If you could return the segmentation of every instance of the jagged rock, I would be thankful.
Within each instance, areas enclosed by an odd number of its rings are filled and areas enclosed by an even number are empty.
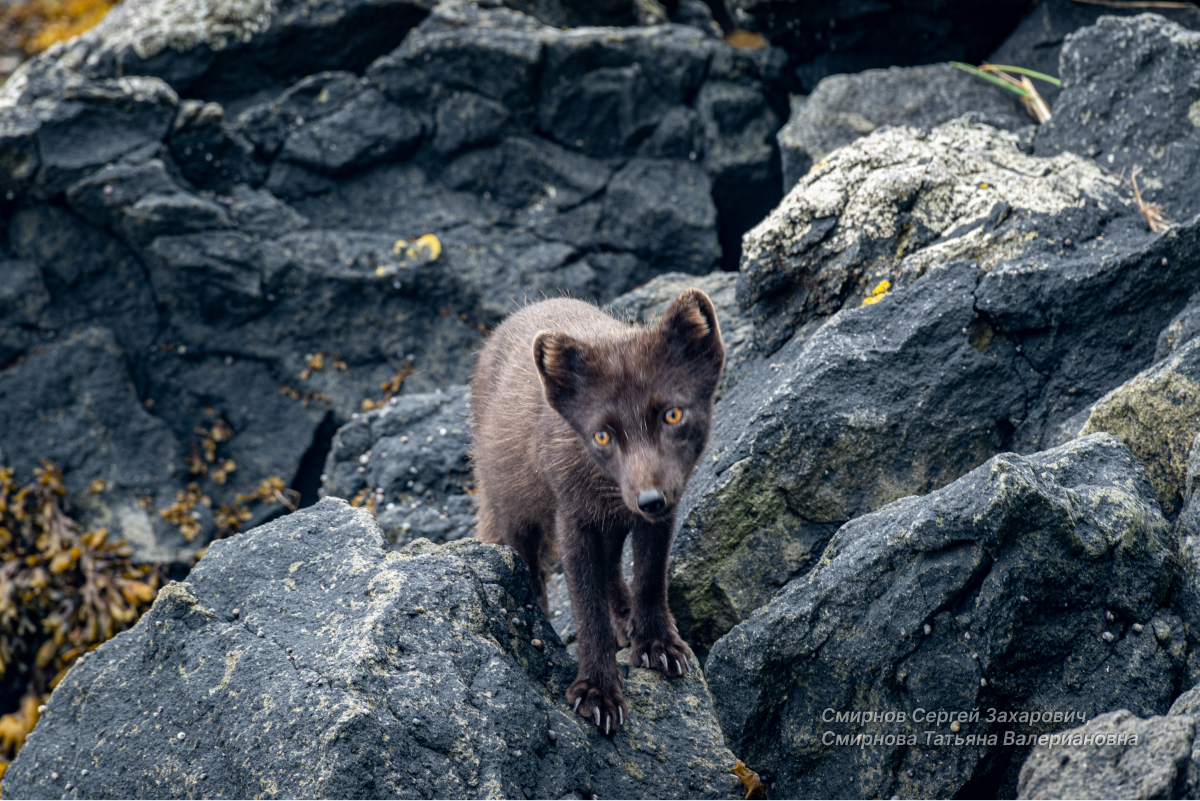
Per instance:
[[[843,0],[837,3],[814,3],[803,0],[732,0],[729,7],[738,9],[745,22],[761,31],[774,45],[784,48],[789,54],[802,92],[811,92],[825,76],[842,73],[855,73],[870,69],[958,60],[978,63],[1012,31],[1028,8],[1027,3],[1010,0],[986,4],[956,3],[933,5],[914,3],[879,3],[872,0]]]
[[[615,299],[608,308],[618,318],[645,324],[656,322],[675,298],[685,289],[695,287],[702,289],[713,301],[726,350],[725,370],[718,393],[719,397],[729,391],[757,359],[752,347],[753,324],[737,304],[735,294],[736,273],[714,272],[704,276],[696,276],[680,273],[666,273]]]
[[[360,504],[371,502],[387,539],[394,544],[404,544],[421,537],[438,543],[473,536],[477,512],[473,495],[474,483],[469,456],[472,443],[469,392],[465,385],[441,392],[399,396],[377,409],[359,415],[335,434],[324,468],[323,489],[324,495],[356,500]]]
[[[1017,797],[1021,799],[1099,798],[1145,799],[1162,798],[1190,798],[1195,769],[1191,761],[1196,720],[1188,716],[1159,716],[1142,719],[1123,709],[1098,716],[1083,726],[1048,737],[1046,744],[1038,743],[1021,769]]]
[[[1063,85],[1052,120],[1040,127],[1034,143],[1036,153],[1046,156],[1068,151],[1096,159],[1108,169],[1130,176],[1134,167],[1141,170],[1139,185],[1143,199],[1160,205],[1174,219],[1185,222],[1200,213],[1200,192],[1194,179],[1200,167],[1200,34],[1151,13],[1129,18],[1102,17],[1096,24],[1073,33],[1063,46],[1061,61]]]
[[[838,148],[886,125],[929,129],[968,113],[976,120],[1003,129],[1015,131],[1034,122],[1014,96],[946,64],[871,70],[851,75],[834,75],[823,79],[803,102],[797,104],[788,122],[777,134],[783,167],[783,189],[786,194],[812,167]]]
[[[819,564],[721,639],[705,665],[727,743],[746,763],[771,774],[780,796],[933,797],[1012,791],[1025,747],[997,747],[1006,730],[1028,737],[1054,729],[1054,716],[1073,713],[1085,720],[1120,706],[1144,716],[1165,713],[1183,670],[1186,644],[1183,621],[1163,608],[1175,574],[1178,546],[1144,471],[1120,441],[1100,433],[1030,457],[1002,454],[927,497],[909,497],[845,524],[831,541]],[[978,720],[925,720],[923,710],[967,713],[979,709]],[[999,712],[1050,714],[1041,722],[999,720]],[[868,747],[852,741],[860,732],[873,738]],[[849,720],[854,712],[876,716],[870,721]],[[925,730],[955,744],[928,741]],[[976,736],[961,747],[953,738]],[[838,734],[851,746],[836,747]]]
[[[893,285],[907,285],[932,265],[958,258],[976,258],[984,270],[1022,257],[1046,264],[1088,253],[1111,254],[1114,236],[1127,236],[1133,246],[1148,239],[1134,232],[1144,225],[1113,178],[1088,161],[1068,153],[1046,160],[1022,153],[1015,135],[978,123],[960,119],[927,132],[908,128],[894,128],[861,138],[806,176],[768,217],[745,236],[738,302],[754,314],[757,343],[766,354],[778,349],[802,324],[846,306],[855,306],[885,279]]]
[[[846,250],[818,268],[807,284],[791,284],[797,304],[824,294],[836,316],[810,316],[796,335],[756,366],[716,406],[711,458],[700,466],[683,501],[672,561],[671,604],[686,639],[702,650],[768,600],[788,581],[812,568],[836,527],[895,499],[936,490],[1001,451],[1035,452],[1051,442],[1059,427],[1151,361],[1156,335],[1184,303],[1200,276],[1196,246],[1200,225],[1192,224],[1163,235],[1150,235],[1122,205],[1104,212],[1096,200],[1081,202],[1084,178],[1106,202],[1119,202],[1109,183],[1073,156],[1063,155],[1058,179],[1042,185],[1014,170],[979,175],[980,182],[1025,186],[1020,196],[1061,209],[1056,215],[1009,210],[997,199],[997,218],[1009,216],[989,235],[987,222],[963,237],[943,238],[901,260],[891,279],[902,286],[923,271],[924,276],[856,310],[824,286],[825,278],[837,285],[850,258],[872,263],[855,231]],[[775,242],[776,268],[742,274],[738,282],[775,281],[790,248],[834,249],[845,218],[816,212],[799,231],[779,213],[756,233]],[[830,173],[840,161],[859,166],[856,154],[876,137],[891,142],[905,141],[896,130],[861,139],[799,184],[785,202],[785,209],[812,183],[812,202],[837,195],[816,188],[819,180],[863,186],[931,186],[924,174],[903,180],[893,168]],[[1011,145],[1010,134],[955,121],[929,135],[903,134],[920,142],[980,135],[979,142],[1009,141],[1006,158],[1030,159]],[[878,228],[896,239],[917,239],[921,224],[884,213]],[[881,214],[875,191],[863,190],[861,215]],[[754,321],[756,338],[783,318],[765,313]],[[1063,240],[1088,230],[1106,237],[1064,245]],[[927,269],[924,265],[955,255],[976,258]],[[891,256],[896,246],[894,238],[874,252]],[[971,198],[984,189],[968,185],[959,197]],[[1047,162],[1027,161],[1036,174]],[[942,198],[928,207],[945,209]],[[1143,293],[1144,281],[1157,288]]]
[[[0,439],[7,462],[21,482],[28,480],[44,458],[63,469],[65,484],[74,502],[76,516],[91,528],[107,527],[112,537],[128,539],[139,562],[181,561],[200,544],[190,545],[176,529],[138,503],[147,495],[160,510],[173,503],[176,487],[182,485],[183,460],[168,426],[145,410],[136,393],[113,333],[105,328],[90,328],[34,353],[0,374]],[[88,491],[94,479],[104,479],[104,489],[98,493]],[[212,523],[207,508],[199,507],[198,511]]]
[[[265,176],[265,170],[262,164],[254,158],[254,148],[250,141],[232,129],[226,120],[223,107],[216,103],[206,103],[196,100],[186,100],[181,105],[180,112],[173,125],[169,141],[171,155],[185,178],[197,187],[227,194],[240,185],[259,185]]]
[[[1017,27],[985,61],[994,64],[1015,65],[1058,77],[1060,56],[1066,37],[1075,31],[1095,23],[1100,16],[1130,16],[1144,12],[1142,8],[1078,3],[1073,0],[1039,0],[1028,12]],[[1177,23],[1194,29],[1200,27],[1200,12],[1192,8],[1166,8],[1159,6],[1153,12],[1168,18]],[[1035,85],[1040,94],[1054,110],[1061,88],[1047,82],[1037,81]]]
[[[698,665],[681,681],[632,667],[625,682],[630,708],[627,726],[610,740],[570,711],[563,694],[576,669],[528,592],[528,571],[513,551],[468,540],[439,547],[422,540],[392,552],[368,512],[329,498],[316,506],[211,546],[185,583],[168,585],[136,626],[89,653],[59,684],[42,718],[3,780],[6,797],[58,796],[69,781],[81,794],[147,798],[165,794],[249,796],[554,797],[598,794],[611,797],[730,797],[737,785]]]
[[[1192,297],[1187,305],[1160,333],[1157,343],[1154,357],[1156,361],[1166,358],[1192,340],[1200,336],[1200,292]]]

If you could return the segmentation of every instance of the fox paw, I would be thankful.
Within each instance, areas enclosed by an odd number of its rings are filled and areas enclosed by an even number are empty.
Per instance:
[[[628,647],[631,643],[631,621],[630,616],[627,612],[624,616],[619,616],[614,614],[612,620],[614,632],[617,642],[618,648],[623,648]]]
[[[580,716],[590,720],[604,735],[612,735],[623,725],[628,712],[628,708],[619,686],[604,687],[585,678],[579,678],[569,686],[566,692],[567,698],[575,710]]]
[[[677,636],[634,640],[631,662],[634,666],[660,671],[669,676],[683,676],[690,672],[688,659],[691,654],[690,647]]]

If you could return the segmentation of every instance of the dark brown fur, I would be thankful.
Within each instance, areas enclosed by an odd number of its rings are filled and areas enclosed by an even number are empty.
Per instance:
[[[667,603],[668,558],[676,507],[690,475],[708,440],[713,398],[724,363],[724,349],[712,303],[702,291],[691,288],[678,296],[657,327],[641,328],[621,324],[587,303],[564,299],[543,301],[515,313],[496,329],[482,350],[472,385],[476,469],[480,506],[479,539],[513,546],[532,570],[532,590],[546,612],[545,570],[556,550],[561,554],[579,637],[577,680],[567,689],[567,699],[604,731],[617,731],[627,711],[614,649],[632,643],[633,661],[675,676],[686,673],[690,649],[679,637]],[[621,555],[625,539],[632,531],[635,575],[632,593],[622,576]],[[666,506],[656,514],[638,508],[640,491],[659,490]],[[670,426],[665,415],[673,408],[683,409],[683,420]],[[598,445],[592,435],[609,431],[609,445]]]

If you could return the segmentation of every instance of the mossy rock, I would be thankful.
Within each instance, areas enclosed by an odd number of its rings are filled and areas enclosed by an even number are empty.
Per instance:
[[[1167,512],[1173,514],[1182,507],[1188,470],[1188,458],[1193,440],[1200,431],[1200,340],[1193,340],[1166,360],[1155,365],[1114,390],[1096,403],[1081,432],[1082,436],[1103,430],[1119,438],[1146,468],[1157,496]]]

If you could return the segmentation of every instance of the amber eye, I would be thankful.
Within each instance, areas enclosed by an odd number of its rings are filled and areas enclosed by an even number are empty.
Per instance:
[[[665,422],[671,425],[679,424],[685,415],[681,408],[676,407],[669,410],[664,414],[664,418]]]
[[[609,432],[605,431],[599,431],[594,434],[594,439],[596,443],[602,446],[608,445],[611,440],[611,436]]]

